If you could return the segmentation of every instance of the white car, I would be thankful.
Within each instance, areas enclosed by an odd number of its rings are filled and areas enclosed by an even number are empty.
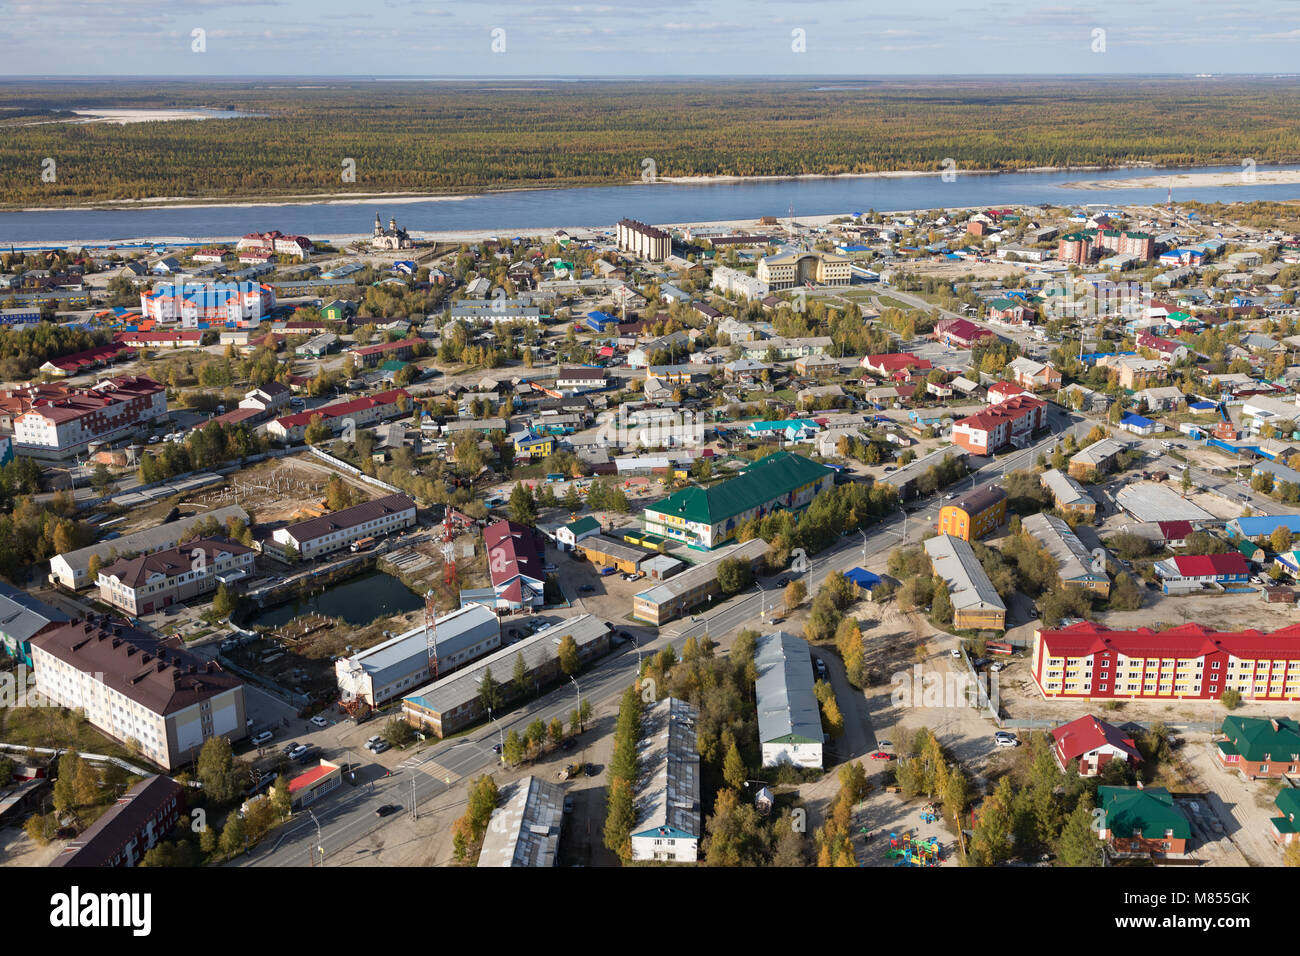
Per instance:
[[[1015,747],[1019,746],[1020,742],[1017,738],[1004,732],[999,732],[995,737],[995,744],[1000,747]]]
[[[316,715],[310,718],[310,722],[316,726],[321,728],[328,727],[329,723],[326,719],[319,715]]]
[[[961,654],[960,649],[954,647],[950,652],[951,657],[956,658],[960,658]]]
[[[251,738],[251,744],[254,746],[260,746],[270,741],[273,737],[273,732],[268,730],[260,733]]]
[[[365,748],[372,751],[376,745],[382,741],[382,737],[379,735],[374,735],[366,741]]]

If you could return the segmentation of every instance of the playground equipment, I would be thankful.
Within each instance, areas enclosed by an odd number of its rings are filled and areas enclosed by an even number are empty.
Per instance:
[[[890,846],[885,858],[895,860],[894,866],[937,866],[942,860],[942,847],[937,838],[918,839],[909,833],[904,833],[901,838],[896,833],[889,833]]]

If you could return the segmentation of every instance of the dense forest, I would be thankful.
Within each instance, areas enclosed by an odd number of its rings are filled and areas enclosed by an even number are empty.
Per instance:
[[[1300,79],[989,79],[869,81],[854,89],[814,90],[808,82],[737,80],[674,82],[520,83],[505,91],[485,82],[413,82],[327,81],[318,89],[287,89],[233,82],[174,83],[162,90],[157,80],[70,84],[17,82],[0,85],[0,200],[11,205],[58,205],[164,196],[220,199],[327,192],[456,191],[637,181],[649,156],[660,176],[832,174],[892,170],[939,170],[951,156],[963,171],[1074,165],[1237,163],[1246,155],[1262,163],[1300,160]],[[48,112],[77,108],[180,108],[217,106],[258,114],[253,118],[120,124],[51,123]],[[44,182],[40,174],[46,156],[57,161],[57,182]],[[344,159],[355,160],[355,182],[342,179]]]

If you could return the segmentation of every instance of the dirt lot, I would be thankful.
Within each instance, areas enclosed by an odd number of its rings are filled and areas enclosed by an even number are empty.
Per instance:
[[[1175,753],[1177,769],[1188,782],[1189,791],[1204,794],[1192,811],[1194,828],[1211,810],[1222,828],[1222,836],[1209,820],[1207,836],[1211,838],[1207,845],[1193,848],[1193,856],[1202,854],[1211,864],[1230,865],[1240,857],[1254,866],[1279,866],[1282,852],[1271,836],[1270,818],[1278,814],[1273,801],[1283,784],[1278,781],[1248,781],[1238,773],[1230,773],[1220,768],[1208,735],[1189,735],[1183,747]]]
[[[263,525],[309,517],[302,509],[309,504],[322,504],[328,479],[336,473],[324,466],[304,459],[284,458],[259,462],[233,474],[226,485],[197,494],[193,500],[211,509],[237,503],[255,514],[256,522]],[[354,501],[362,501],[382,495],[382,491],[357,482],[348,481]]]

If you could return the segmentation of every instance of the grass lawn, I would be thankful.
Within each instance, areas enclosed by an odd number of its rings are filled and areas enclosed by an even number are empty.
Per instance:
[[[881,295],[877,300],[878,304],[883,308],[893,308],[905,311],[909,311],[916,307],[889,296]]]
[[[143,758],[132,755],[125,746],[101,733],[86,720],[63,708],[44,707],[0,707],[0,739],[11,744],[40,747],[63,747],[85,752],[118,757],[136,764],[144,763]]]

